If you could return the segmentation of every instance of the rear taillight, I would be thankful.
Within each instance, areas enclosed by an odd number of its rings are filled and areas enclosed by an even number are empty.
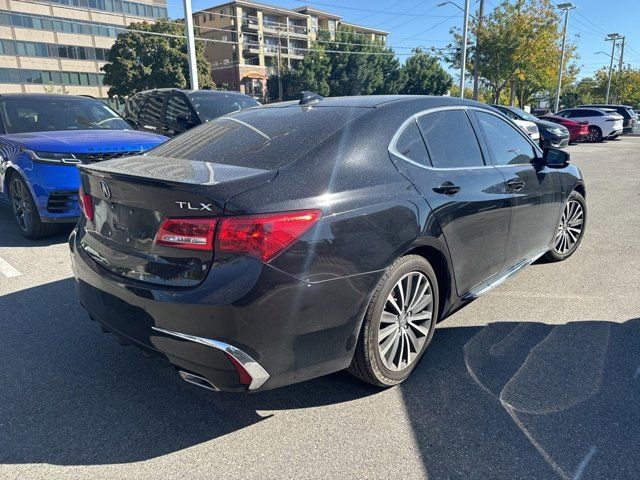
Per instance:
[[[308,210],[247,216],[222,218],[217,236],[216,249],[220,251],[245,254],[255,256],[266,263],[293,243],[318,221],[322,214],[321,210]]]
[[[94,216],[93,200],[91,196],[84,191],[81,185],[79,191],[79,206],[81,210],[85,216],[88,220],[92,221]]]
[[[155,241],[157,244],[194,250],[213,250],[213,241],[217,220],[210,218],[168,218],[163,221],[157,234]]]
[[[318,221],[322,214],[320,210],[297,211],[221,218],[168,218],[163,221],[155,239],[156,244],[195,250],[214,250],[214,238],[217,251],[255,256],[265,262],[269,261],[296,241]],[[216,226],[219,222],[217,233]]]

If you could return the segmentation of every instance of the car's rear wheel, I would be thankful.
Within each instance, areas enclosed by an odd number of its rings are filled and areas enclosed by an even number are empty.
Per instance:
[[[52,235],[56,232],[56,224],[51,224],[43,223],[40,218],[37,208],[27,185],[21,177],[17,174],[13,174],[9,181],[9,192],[11,204],[15,219],[21,234],[28,239],[37,239]]]
[[[586,224],[586,202],[583,196],[577,191],[573,191],[565,204],[554,238],[552,248],[545,254],[545,259],[551,261],[561,261],[572,255],[578,248],[584,235]]]
[[[603,140],[602,132],[600,128],[596,126],[589,126],[589,132],[586,137],[587,141],[595,143],[596,142],[602,142]]]
[[[378,284],[367,309],[352,362],[349,369],[352,374],[369,383],[384,387],[396,385],[406,379],[419,362],[432,338],[438,314],[438,288],[436,275],[428,261],[419,255],[407,255],[396,260],[387,270]]]

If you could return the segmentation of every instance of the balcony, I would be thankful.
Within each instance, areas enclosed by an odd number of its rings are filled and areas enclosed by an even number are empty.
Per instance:
[[[290,24],[288,28],[288,33],[291,35],[298,36],[302,36],[306,37],[308,35],[308,31],[306,26],[297,25],[293,24]]]
[[[243,15],[242,20],[242,28],[245,29],[258,31],[259,27],[258,17],[256,16],[247,15]]]
[[[297,58],[302,59],[305,55],[307,51],[306,50],[306,49],[290,47],[289,49],[288,47],[288,55],[293,58]]]
[[[259,54],[260,52],[260,44],[257,42],[253,42],[244,40],[242,44],[243,50],[243,54],[251,53],[252,54]]]

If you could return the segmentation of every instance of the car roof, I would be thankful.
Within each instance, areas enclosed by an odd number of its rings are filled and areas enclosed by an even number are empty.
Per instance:
[[[322,107],[338,107],[375,108],[390,104],[396,104],[402,102],[410,102],[421,101],[422,105],[427,109],[433,107],[461,105],[474,106],[479,106],[490,109],[486,104],[469,100],[465,100],[455,97],[438,96],[416,95],[364,95],[362,96],[326,97],[313,103],[308,103],[307,106],[315,108]],[[284,108],[301,105],[298,100],[276,103],[264,105],[262,108]]]
[[[186,89],[170,88],[159,88],[155,89],[147,90],[136,93],[136,95],[142,94],[159,93],[165,93],[180,92],[188,95],[193,94],[216,95],[227,94],[243,96],[249,96],[238,91],[218,90],[205,90],[207,89],[199,90]]]
[[[586,105],[581,105],[576,108],[589,107],[610,108],[610,109],[621,108],[633,108],[633,107],[629,105],[619,104],[588,104]]]
[[[0,93],[0,98],[10,98],[33,99],[55,99],[76,100],[91,99],[89,100],[101,101],[94,97],[87,95],[75,95],[59,94],[37,93]]]

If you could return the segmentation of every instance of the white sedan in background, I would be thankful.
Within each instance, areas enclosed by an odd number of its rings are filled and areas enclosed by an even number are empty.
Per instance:
[[[588,141],[593,142],[600,142],[606,139],[611,139],[616,138],[623,133],[623,117],[613,109],[597,108],[574,108],[562,110],[554,115],[577,121],[587,121],[589,124],[589,134],[584,138]]]

